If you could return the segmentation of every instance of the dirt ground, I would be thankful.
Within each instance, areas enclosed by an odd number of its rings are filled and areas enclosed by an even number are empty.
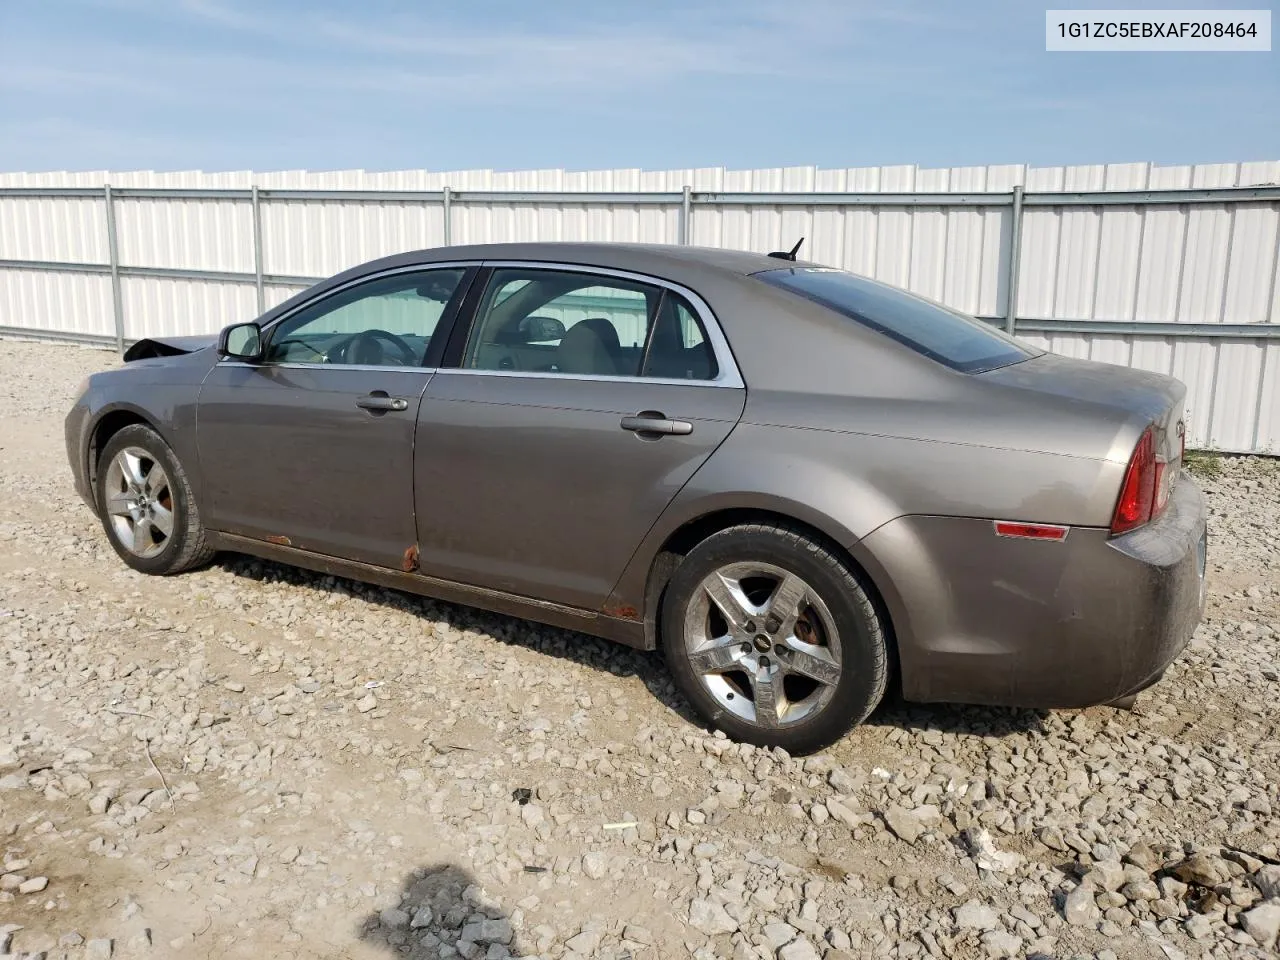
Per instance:
[[[70,484],[61,421],[78,381],[117,360],[104,351],[0,339],[0,953],[54,957],[333,958],[440,957],[1098,957],[1145,958],[1271,956],[1280,892],[1280,463],[1260,457],[1210,460],[1203,480],[1211,505],[1210,611],[1187,651],[1136,709],[1041,712],[891,704],[825,754],[802,759],[733,744],[698,725],[670,683],[660,658],[558,630],[235,556],[177,578],[147,578],[124,567]]]

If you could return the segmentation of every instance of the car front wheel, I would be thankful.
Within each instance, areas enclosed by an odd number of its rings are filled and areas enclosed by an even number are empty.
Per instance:
[[[667,588],[662,615],[663,648],[672,673],[683,694],[709,722],[733,738],[762,746],[778,746],[799,755],[830,745],[867,717],[882,699],[889,675],[886,628],[859,576],[829,546],[797,530],[771,525],[743,525],[720,531],[698,545],[682,561]]]
[[[174,574],[206,562],[212,555],[184,469],[166,442],[149,426],[134,424],[119,430],[104,446],[99,463],[97,501],[105,531],[116,553],[133,569],[150,574]]]

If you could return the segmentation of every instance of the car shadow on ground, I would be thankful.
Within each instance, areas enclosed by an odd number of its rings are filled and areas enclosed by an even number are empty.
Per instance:
[[[574,662],[618,677],[639,679],[655,699],[686,722],[705,730],[710,728],[676,689],[660,652],[642,651],[573,631],[373,585],[238,554],[219,554],[214,564],[232,575],[257,581],[272,580],[323,591],[339,588],[368,602],[448,625],[451,629],[479,631],[503,643]],[[932,729],[945,733],[992,737],[1043,733],[1047,711],[943,704],[914,704],[903,701],[893,688],[866,723],[874,727],[891,727],[911,732]],[[334,580],[336,587],[325,586],[328,579]]]
[[[360,941],[407,960],[434,960],[442,956],[524,956],[527,951],[506,915],[482,890],[470,873],[456,864],[438,863],[415,869],[403,879],[399,904],[365,916],[356,933]]]

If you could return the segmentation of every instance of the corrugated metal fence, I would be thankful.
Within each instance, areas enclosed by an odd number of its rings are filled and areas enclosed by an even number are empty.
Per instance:
[[[1280,162],[1164,167],[1142,164],[1031,168],[1016,165],[929,170],[908,166],[842,170],[803,168],[735,172],[720,170],[493,173],[171,173],[0,174],[0,332],[116,345],[150,335],[207,332],[254,315],[325,275],[386,253],[447,244],[519,240],[588,240],[683,243],[767,251],[787,247],[803,236],[805,258],[886,280],[1004,326],[1037,345],[1062,353],[1171,373],[1188,384],[1192,446],[1232,451],[1280,453]]]

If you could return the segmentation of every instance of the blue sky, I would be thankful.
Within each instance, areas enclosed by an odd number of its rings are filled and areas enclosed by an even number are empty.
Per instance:
[[[1073,54],[1044,52],[1044,5],[1017,0],[473,0],[468,2],[232,0],[0,0],[0,170],[115,169],[457,169],[755,167],[812,164],[831,167],[910,163],[926,167],[993,163],[1198,162],[1280,159],[1280,53]]]

